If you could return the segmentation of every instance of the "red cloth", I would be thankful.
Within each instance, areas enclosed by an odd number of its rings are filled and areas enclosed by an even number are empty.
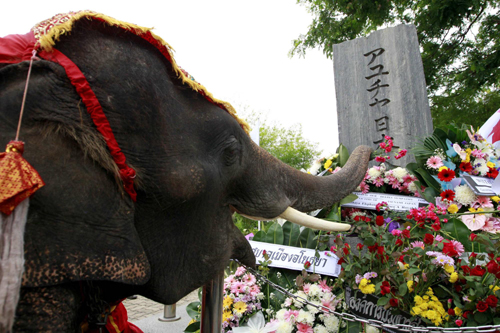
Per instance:
[[[141,329],[132,323],[128,322],[128,316],[127,311],[125,307],[121,301],[111,313],[108,317],[108,321],[106,325],[106,329],[111,333],[144,333]]]
[[[32,53],[36,40],[33,33],[30,32],[24,35],[8,35],[0,39],[0,63],[18,63],[24,61],[29,61],[32,56]]]

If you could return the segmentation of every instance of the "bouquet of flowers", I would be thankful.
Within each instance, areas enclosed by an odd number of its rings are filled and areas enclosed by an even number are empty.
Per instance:
[[[415,181],[419,181],[416,177],[410,174],[407,169],[401,167],[397,167],[389,170],[383,162],[381,165],[372,167],[368,169],[363,180],[359,186],[359,190],[364,194],[370,192],[377,192],[420,196]]]
[[[248,318],[263,308],[261,306],[261,301],[264,297],[254,275],[246,271],[246,268],[239,266],[234,274],[228,276],[224,281],[223,315],[223,322],[222,324],[224,333],[232,332],[232,328],[240,326],[248,320]]]
[[[276,333],[333,333],[338,332],[340,323],[339,318],[332,314],[326,313],[311,305],[306,305],[292,297],[285,299],[281,309],[275,313],[275,317],[270,321],[276,323]],[[332,291],[332,287],[328,285],[327,280],[322,278],[317,274],[307,274],[305,270],[296,278],[296,289],[294,294],[324,309],[329,309],[334,310],[340,306],[342,299],[337,297]]]
[[[472,233],[456,218],[446,219],[446,209],[430,204],[430,206],[413,209],[408,213],[393,212],[385,205],[380,205],[379,215],[373,214],[370,219],[353,219],[352,223],[356,226],[362,242],[358,243],[355,251],[338,236],[336,240],[336,246],[332,248],[340,258],[342,272],[335,287],[343,288],[344,284],[364,294],[372,294],[379,298],[377,304],[398,314],[406,312],[408,317],[419,318],[428,325],[449,327],[474,326],[500,323],[500,309],[497,305],[500,294],[500,254],[497,247],[485,233]],[[475,251],[485,253],[479,255]]]

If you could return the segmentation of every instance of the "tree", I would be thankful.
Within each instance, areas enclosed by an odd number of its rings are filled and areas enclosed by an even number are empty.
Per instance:
[[[299,36],[290,52],[291,56],[296,55],[303,56],[309,48],[321,47],[327,57],[332,58],[332,45],[337,43],[367,35],[378,28],[412,23],[416,26],[421,52],[434,125],[439,126],[450,122],[463,123],[480,126],[500,107],[500,18],[498,9],[500,0],[361,0],[357,1],[309,0],[297,0],[299,4],[305,5],[314,17],[306,35]]]
[[[262,114],[250,111],[249,115],[244,117],[252,127],[260,126],[259,134],[260,138],[260,146],[272,155],[287,164],[297,169],[302,169],[306,170],[310,167],[314,160],[318,158],[322,151],[318,150],[318,143],[312,142],[303,137],[302,128],[301,124],[296,124],[288,128],[283,127],[282,125],[277,123],[269,124]],[[246,113],[249,110],[245,109]]]

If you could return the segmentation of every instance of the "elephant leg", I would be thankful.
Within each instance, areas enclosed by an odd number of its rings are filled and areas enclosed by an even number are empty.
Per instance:
[[[79,326],[83,319],[79,314],[79,310],[82,304],[82,298],[77,284],[66,284],[48,287],[28,288],[22,288],[19,303],[16,310],[16,318],[13,330],[16,332],[80,332]]]

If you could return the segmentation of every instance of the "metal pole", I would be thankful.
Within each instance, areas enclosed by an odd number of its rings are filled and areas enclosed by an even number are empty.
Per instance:
[[[176,316],[176,304],[172,304],[168,305],[164,305],[164,312],[163,316],[158,318],[159,321],[166,322],[171,322],[176,321],[181,319],[181,317],[180,316]]]
[[[203,287],[201,321],[201,328],[200,333],[221,333],[222,329],[223,292],[224,290],[224,273],[222,270],[214,279]]]

